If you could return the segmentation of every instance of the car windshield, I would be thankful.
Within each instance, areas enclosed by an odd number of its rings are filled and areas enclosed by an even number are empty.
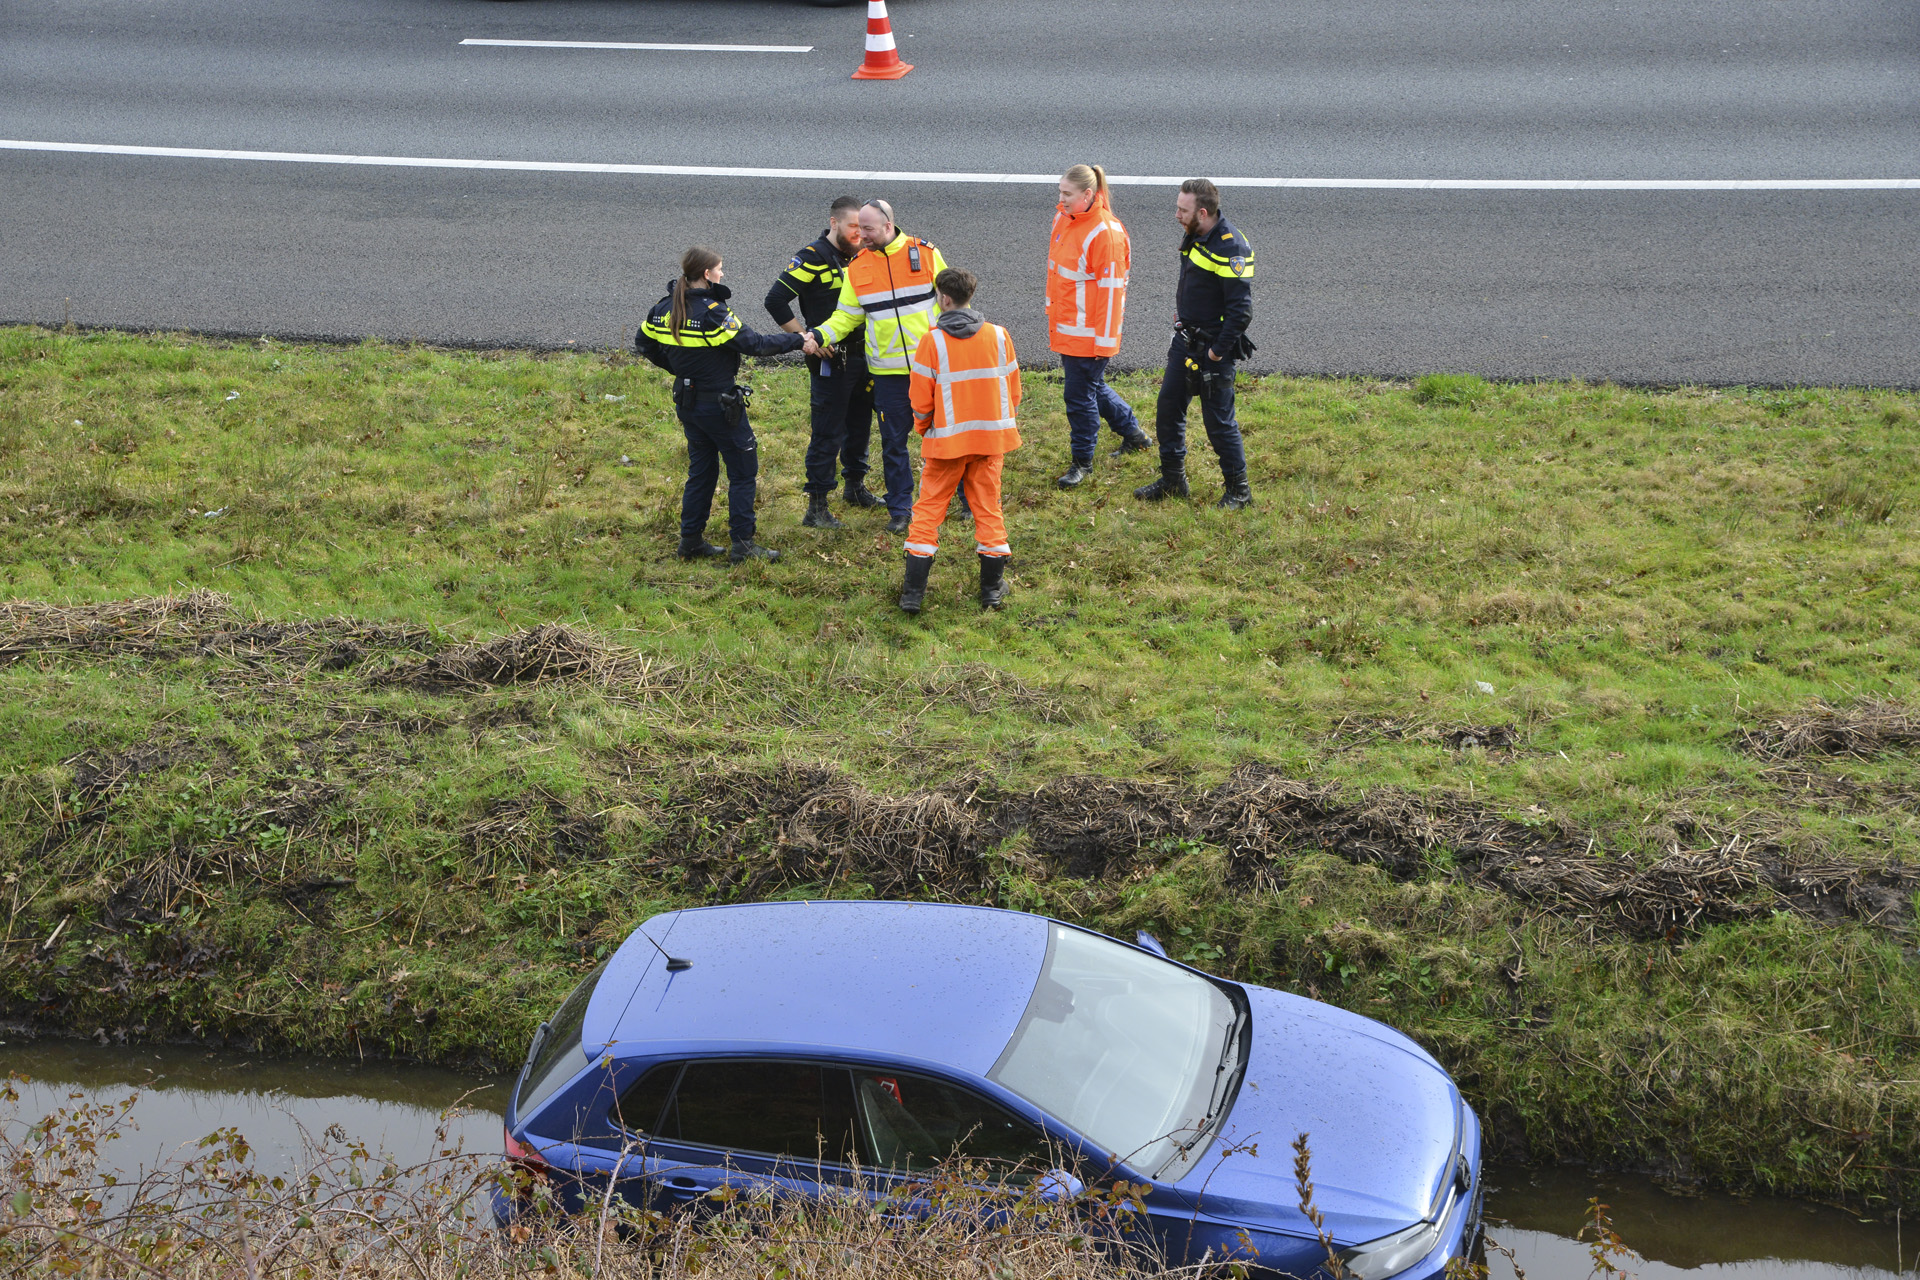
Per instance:
[[[1237,1065],[1240,1010],[1220,985],[1159,957],[1081,930],[1055,924],[1042,971],[1022,1020],[989,1076],[1136,1168],[1160,1176],[1191,1164],[1217,1108],[1225,1107],[1230,1074]]]

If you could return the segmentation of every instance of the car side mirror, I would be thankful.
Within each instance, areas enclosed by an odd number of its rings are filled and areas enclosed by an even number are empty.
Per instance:
[[[1155,936],[1145,930],[1141,930],[1136,932],[1136,943],[1143,948],[1163,958],[1170,958],[1164,947]]]
[[[1038,1194],[1040,1199],[1052,1203],[1069,1201],[1079,1196],[1085,1189],[1085,1184],[1070,1172],[1060,1167],[1047,1172],[1038,1181]]]

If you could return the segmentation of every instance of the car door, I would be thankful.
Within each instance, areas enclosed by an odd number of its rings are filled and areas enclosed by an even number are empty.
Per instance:
[[[920,1074],[860,1067],[853,1072],[860,1136],[875,1175],[891,1190],[953,1157],[975,1163],[989,1181],[1022,1185],[1062,1163],[1064,1158],[1037,1127],[981,1094],[951,1082]]]
[[[620,1171],[619,1188],[623,1200],[655,1209],[697,1203],[723,1187],[771,1186],[783,1194],[813,1195],[823,1188],[848,1185],[858,1150],[852,1077],[847,1067],[801,1060],[726,1058],[663,1063],[653,1067],[615,1101],[612,1117],[628,1136],[626,1161]]]

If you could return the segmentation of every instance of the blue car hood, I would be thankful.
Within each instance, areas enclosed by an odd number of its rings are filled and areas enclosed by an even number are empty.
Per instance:
[[[1343,1246],[1377,1238],[1427,1217],[1454,1163],[1462,1132],[1460,1095],[1445,1071],[1411,1040],[1384,1025],[1320,1002],[1257,987],[1245,987],[1252,1011],[1252,1044],[1244,1081],[1231,1111],[1212,1147],[1181,1180],[1176,1189],[1206,1215],[1273,1229],[1312,1232],[1299,1211],[1291,1144],[1302,1131],[1309,1135],[1314,1203],[1326,1215],[1329,1231]]]

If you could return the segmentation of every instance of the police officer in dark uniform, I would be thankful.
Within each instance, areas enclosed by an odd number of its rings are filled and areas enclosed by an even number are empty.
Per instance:
[[[722,458],[727,468],[731,548],[725,553],[733,564],[750,559],[779,560],[779,552],[754,542],[756,483],[758,467],[757,441],[746,415],[752,389],[736,385],[741,356],[772,356],[800,349],[804,339],[795,334],[763,335],[745,327],[730,309],[720,255],[697,246],[682,256],[682,277],[670,283],[668,295],[653,307],[635,338],[638,352],[674,376],[674,403],[687,441],[689,465],[683,498],[679,555],[689,560],[723,555],[723,551],[703,537]]]
[[[1247,240],[1219,215],[1219,191],[1212,181],[1200,178],[1182,182],[1175,213],[1185,232],[1177,294],[1177,319],[1157,404],[1156,425],[1162,473],[1158,480],[1135,490],[1135,497],[1151,501],[1190,495],[1185,468],[1187,410],[1192,399],[1199,398],[1207,437],[1221,465],[1224,488],[1216,507],[1232,512],[1252,503],[1243,439],[1234,412],[1236,364],[1255,350],[1244,332],[1250,319],[1254,253]]]
[[[800,523],[809,527],[836,529],[844,526],[828,509],[828,496],[835,486],[836,460],[845,479],[844,499],[850,507],[873,508],[882,504],[864,485],[874,408],[872,383],[865,360],[864,325],[837,345],[830,356],[807,356],[810,379],[811,436],[805,460],[808,510]],[[859,199],[843,195],[831,204],[829,225],[819,238],[800,250],[766,294],[765,306],[776,323],[787,332],[801,333],[822,323],[836,310],[845,264],[859,250]],[[801,317],[793,314],[797,300]]]

